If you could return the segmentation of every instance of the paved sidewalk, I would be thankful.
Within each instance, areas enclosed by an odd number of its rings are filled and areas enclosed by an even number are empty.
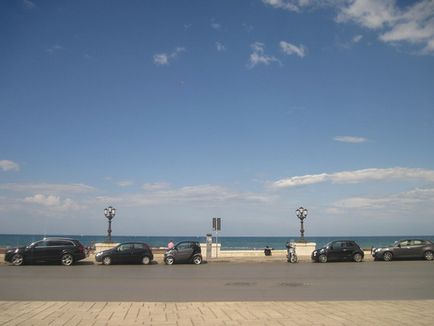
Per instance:
[[[321,301],[253,302],[214,302],[192,303],[106,302],[23,302],[0,301],[0,325],[177,325],[316,325],[420,325],[433,325],[432,313],[434,306],[434,300],[413,300],[411,301]]]

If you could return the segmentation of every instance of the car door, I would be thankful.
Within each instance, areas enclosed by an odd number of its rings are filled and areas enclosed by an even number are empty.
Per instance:
[[[188,242],[184,242],[186,243],[181,243],[176,246],[176,256],[175,258],[176,262],[181,263],[185,263],[189,261],[190,260],[193,253],[193,250],[192,243]]]
[[[409,240],[403,240],[399,242],[397,247],[394,248],[394,253],[395,258],[408,258],[410,255],[410,247],[411,241]]]
[[[133,246],[133,254],[132,252],[133,257],[132,258],[134,263],[138,263],[142,261],[142,259],[145,254],[145,248],[143,243],[134,243]]]
[[[114,262],[119,263],[123,263],[127,264],[128,263],[132,263],[134,259],[133,253],[133,249],[134,247],[132,243],[126,243],[128,244],[123,244],[117,247],[117,249],[114,254],[113,257]]]
[[[353,253],[356,248],[355,247],[354,243],[350,241],[345,241],[344,243],[343,241],[342,252],[342,259],[347,260],[352,260]]]
[[[418,258],[423,257],[423,250],[425,245],[425,241],[419,240],[411,240],[408,252],[408,258]]]
[[[30,254],[29,257],[31,261],[36,262],[41,261],[45,261],[48,259],[49,255],[48,241],[43,240],[35,243],[34,244],[30,250]]]
[[[328,250],[328,260],[332,261],[335,260],[342,260],[343,251],[342,253],[343,242],[341,241],[336,241],[332,242]]]

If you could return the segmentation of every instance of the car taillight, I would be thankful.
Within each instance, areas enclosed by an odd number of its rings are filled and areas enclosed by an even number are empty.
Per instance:
[[[84,247],[80,245],[79,248],[79,252],[84,252],[85,250],[85,248]]]

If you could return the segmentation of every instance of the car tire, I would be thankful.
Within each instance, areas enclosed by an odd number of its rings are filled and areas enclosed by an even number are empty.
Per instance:
[[[195,256],[193,259],[193,263],[196,265],[200,265],[202,262],[202,257],[198,255],[199,256]]]
[[[326,263],[327,261],[328,260],[326,255],[325,254],[321,254],[318,258],[318,261],[321,263]]]
[[[362,261],[363,257],[362,256],[360,253],[355,253],[353,256],[353,261],[358,263]]]
[[[102,261],[103,265],[111,265],[112,261],[110,256],[107,256],[103,258]]]
[[[291,263],[297,263],[298,261],[298,257],[294,254],[293,254],[288,261]]]
[[[74,260],[73,256],[70,254],[64,254],[61,258],[61,264],[65,266],[71,266],[73,264]]]
[[[393,254],[390,252],[388,251],[384,253],[383,256],[383,260],[386,261],[392,261],[393,257]]]
[[[151,262],[151,260],[149,256],[144,256],[142,259],[142,264],[145,265],[149,265]]]
[[[174,258],[170,256],[168,257],[166,257],[165,262],[166,265],[173,265],[174,263]]]
[[[13,256],[11,261],[12,265],[16,266],[20,266],[23,265],[24,261],[24,259],[22,255],[20,254],[17,254],[13,255]]]
[[[424,256],[425,260],[432,261],[434,257],[433,252],[431,251],[426,251],[424,254]]]

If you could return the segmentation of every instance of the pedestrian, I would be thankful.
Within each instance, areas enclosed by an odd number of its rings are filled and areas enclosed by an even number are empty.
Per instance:
[[[167,246],[169,250],[173,249],[175,245],[174,244],[173,240],[170,240]]]

